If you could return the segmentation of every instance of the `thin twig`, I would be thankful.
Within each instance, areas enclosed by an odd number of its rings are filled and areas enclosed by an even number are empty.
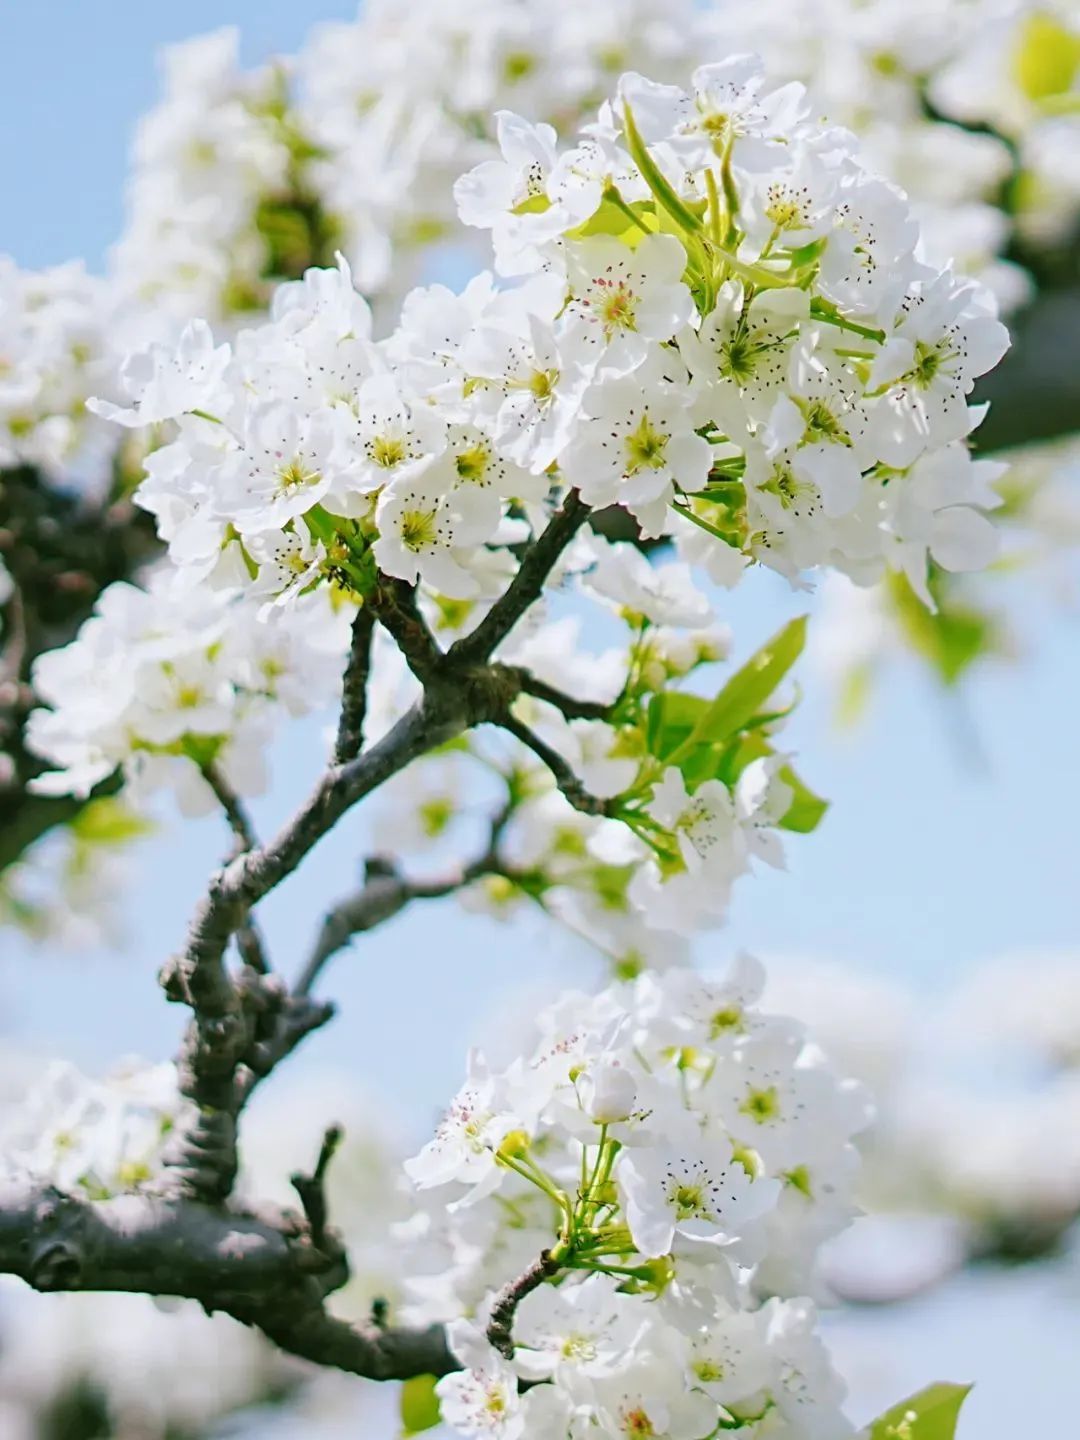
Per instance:
[[[612,704],[582,700],[567,694],[533,675],[524,669],[521,673],[521,688],[524,693],[554,706],[568,719],[606,720],[612,711]]]
[[[565,759],[531,730],[508,712],[496,722],[527,747],[548,768],[555,780],[557,787],[569,804],[582,813],[594,816],[604,816],[612,813],[611,802],[592,795],[586,788]]]
[[[326,1248],[327,1240],[328,1209],[325,1191],[325,1178],[330,1162],[340,1146],[343,1136],[342,1127],[334,1125],[326,1129],[314,1172],[309,1176],[297,1171],[290,1178],[290,1182],[297,1192],[310,1226],[313,1242],[321,1249]]]
[[[254,849],[258,843],[252,823],[240,798],[225,776],[218,764],[212,762],[203,767],[202,773],[219,803],[227,820],[235,841],[233,856],[239,855]]]
[[[253,824],[238,795],[216,763],[211,762],[203,768],[203,775],[221,806],[233,835],[234,843],[230,858],[234,858],[255,848],[257,840]],[[249,914],[238,927],[236,933],[237,948],[245,965],[260,974],[269,974],[270,968],[265,947],[254,920]]]
[[[559,1266],[548,1250],[544,1250],[525,1272],[507,1285],[499,1294],[492,1307],[486,1332],[487,1339],[493,1348],[507,1360],[513,1360],[514,1350],[512,1334],[513,1321],[518,1307],[524,1298],[558,1273]]]
[[[496,825],[501,830],[501,819],[493,823],[493,838],[484,854],[450,875],[429,880],[409,880],[399,874],[391,862],[382,857],[372,857],[365,864],[363,884],[357,892],[338,903],[324,916],[318,937],[307,962],[294,987],[294,994],[308,996],[329,960],[347,946],[351,939],[391,919],[412,901],[445,898],[498,868]]]

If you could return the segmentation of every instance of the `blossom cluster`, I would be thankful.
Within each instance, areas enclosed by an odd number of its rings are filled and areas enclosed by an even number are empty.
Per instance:
[[[206,813],[217,804],[207,773],[213,769],[236,794],[259,794],[265,783],[264,752],[276,719],[284,714],[299,715],[331,701],[338,692],[349,617],[335,614],[327,592],[313,597],[274,626],[258,622],[257,607],[236,594],[218,595],[178,585],[174,572],[159,569],[144,589],[122,582],[107,588],[75,641],[36,660],[33,677],[36,694],[55,708],[35,710],[27,725],[27,745],[59,767],[33,781],[36,793],[85,795],[122,767],[127,799],[136,803],[162,785],[175,791],[186,814]]]
[[[106,467],[104,458],[113,446],[113,435],[84,410],[87,395],[111,386],[110,366],[105,358],[105,285],[74,263],[39,272],[23,271],[8,257],[0,255],[0,470],[30,464],[55,481],[80,470],[90,475]]]
[[[960,6],[898,0],[813,0],[795,9],[775,0],[751,7],[720,3],[709,8],[703,21],[714,45],[760,50],[772,76],[809,82],[829,119],[855,129],[873,163],[908,191],[920,222],[926,253],[980,275],[1009,309],[1030,296],[1031,279],[1016,258],[1003,258],[1017,232],[1036,247],[1065,243],[1080,217],[1080,177],[1075,166],[1078,30],[1075,7],[1067,3],[1045,5],[1016,0],[966,0]]]
[[[127,195],[127,223],[109,258],[115,285],[115,321],[128,337],[164,338],[195,314],[220,320],[264,309],[273,283],[317,258],[323,219],[305,179],[310,151],[288,110],[285,67],[275,63],[244,72],[238,61],[239,32],[228,27],[164,49],[162,66],[164,83],[160,102],[140,120],[133,145]]]
[[[96,1200],[141,1189],[157,1180],[169,1135],[189,1118],[187,1104],[179,1094],[174,1064],[150,1065],[131,1063],[98,1080],[92,1080],[67,1063],[56,1062],[33,1084],[20,1105],[0,1109],[0,1178],[29,1177]]]
[[[999,358],[1007,336],[980,287],[923,264],[903,196],[859,167],[850,135],[813,124],[800,86],[767,92],[758,62],[742,56],[696,71],[692,94],[629,74],[576,146],[559,152],[552,130],[503,113],[498,124],[504,159],[484,162],[455,186],[464,221],[492,230],[499,280],[482,274],[458,295],[439,285],[411,293],[396,331],[378,342],[346,261],[279,288],[267,322],[218,345],[205,321],[190,322],[175,345],[156,343],[128,358],[121,380],[131,402],[91,401],[94,412],[134,431],[154,426],[164,442],[150,454],[135,500],[154,513],[176,571],[167,593],[192,592],[191,636],[173,642],[187,658],[152,651],[153,676],[133,699],[127,609],[144,604],[122,589],[87,639],[39,665],[38,690],[57,710],[34,717],[29,742],[62,770],[39,785],[83,792],[119,765],[155,780],[207,751],[189,737],[210,736],[225,765],[259,751],[225,722],[220,696],[264,691],[262,679],[229,674],[236,657],[280,645],[311,607],[372,604],[388,580],[415,584],[441,642],[471,631],[516,572],[521,543],[542,533],[556,505],[622,506],[645,536],[672,538],[679,561],[655,569],[631,548],[586,535],[566,552],[555,579],[619,615],[628,635],[621,660],[584,678],[540,604],[528,611],[499,654],[593,706],[577,721],[539,700],[538,728],[593,798],[567,826],[566,786],[532,806],[530,870],[569,834],[583,866],[572,889],[614,895],[630,919],[682,934],[723,913],[731,884],[756,858],[782,864],[776,827],[807,828],[801,784],[770,740],[786,705],[767,706],[803,644],[792,626],[711,704],[678,686],[723,651],[700,579],[731,585],[757,560],[798,581],[809,568],[832,565],[866,582],[893,566],[926,601],[926,565],[977,569],[995,553],[993,465],[971,459],[964,438],[982,413],[965,401],[974,379]],[[81,676],[109,674],[100,656],[112,648],[129,689],[105,681],[100,705],[86,707]],[[231,633],[234,615],[275,620],[260,643]],[[300,671],[288,677],[297,704],[326,692]]]
[[[573,132],[611,89],[620,71],[646,65],[658,78],[676,80],[689,72],[704,40],[699,14],[689,0],[604,0],[585,9],[571,0],[543,4],[485,0],[424,0],[406,9],[388,0],[363,5],[356,21],[317,25],[296,58],[295,114],[321,153],[312,170],[328,210],[341,218],[342,246],[366,295],[401,296],[434,244],[463,245],[450,189],[461,170],[495,153],[495,114],[506,108],[543,119],[564,136]]]
[[[1023,603],[1072,608],[1080,591],[1080,445],[1071,439],[1016,448],[1004,453],[1008,468],[1001,478],[992,482],[1004,502],[997,518],[1002,545],[1002,562],[984,574],[951,574],[931,564],[928,583],[935,610],[930,613],[903,576],[891,576],[889,583],[875,588],[857,587],[838,574],[825,578],[814,620],[813,660],[837,697],[837,713],[845,723],[859,719],[886,665],[913,655],[946,685],[957,685],[978,663],[1024,660],[1032,652],[1028,626],[1016,623]]]
[[[852,1218],[853,1137],[870,1118],[865,1094],[857,1083],[838,1079],[798,1026],[757,1008],[764,975],[756,960],[741,955],[724,979],[710,979],[680,967],[590,996],[569,993],[539,1018],[536,1049],[500,1073],[473,1054],[467,1079],[431,1140],[405,1168],[421,1199],[430,1199],[405,1226],[413,1319],[450,1321],[450,1339],[466,1369],[438,1384],[444,1422],[464,1436],[660,1435],[692,1440],[734,1423],[752,1434],[819,1437],[854,1434],[841,1411],[843,1388],[816,1333],[812,1287],[817,1248]],[[505,1288],[541,1257],[544,1283],[526,1286],[513,1309],[512,1343],[493,1347],[489,1323]]]
[[[499,121],[503,160],[483,163],[455,187],[464,222],[492,230],[498,270],[519,282],[498,289],[483,275],[456,296],[438,286],[411,294],[394,335],[377,345],[346,265],[279,289],[268,324],[216,349],[205,326],[189,326],[175,352],[159,346],[129,360],[124,377],[133,405],[96,408],[130,426],[181,418],[179,439],[153,454],[140,498],[157,513],[174,560],[198,571],[250,569],[259,592],[286,599],[322,575],[343,572],[362,588],[364,565],[464,600],[488,593],[507,572],[506,548],[537,518],[552,487],[573,487],[590,506],[623,505],[647,535],[672,534],[685,556],[728,584],[751,557],[791,575],[830,564],[866,581],[900,568],[923,594],[928,556],[949,569],[981,568],[994,552],[994,531],[982,510],[999,502],[988,483],[998,470],[970,458],[963,441],[983,413],[966,402],[975,378],[999,360],[1008,340],[986,292],[916,258],[917,230],[901,194],[859,167],[850,135],[811,124],[800,87],[765,92],[759,64],[742,56],[697,71],[691,93],[629,75],[578,145],[559,153],[553,132],[505,113]]]
[[[1064,0],[1048,6],[1024,0],[966,0],[960,7],[895,0],[813,0],[795,9],[781,0],[750,6],[719,0],[705,6],[655,4],[655,0],[605,0],[584,14],[568,0],[550,4],[429,0],[406,9],[389,3],[364,5],[356,22],[318,26],[298,57],[295,114],[322,154],[313,169],[327,208],[341,217],[343,244],[367,294],[384,292],[414,270],[426,247],[453,234],[447,180],[495,141],[488,117],[505,108],[543,118],[565,136],[626,69],[645,68],[656,78],[683,82],[694,64],[744,50],[758,51],[773,79],[811,82],[823,114],[857,132],[877,166],[911,193],[930,253],[983,276],[1007,306],[1027,298],[1029,278],[1016,261],[1002,258],[1014,225],[1037,244],[1059,243],[1080,216],[1080,175],[1076,167],[1077,32],[1075,9]]]
[[[826,1280],[843,1294],[892,1299],[932,1282],[968,1259],[993,1255],[1021,1261],[1052,1253],[1080,1215],[1080,991],[1076,952],[1031,950],[988,959],[955,983],[935,1007],[920,1005],[910,985],[804,957],[786,965],[770,962],[765,1002],[799,1018],[838,1066],[873,1089],[875,1122],[856,1140],[861,1158],[856,1197],[868,1216],[831,1251],[824,1268]]]

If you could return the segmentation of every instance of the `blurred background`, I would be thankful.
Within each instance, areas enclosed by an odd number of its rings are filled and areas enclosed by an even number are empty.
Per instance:
[[[697,950],[706,969],[744,946],[770,964],[774,1007],[806,1017],[838,1064],[872,1084],[881,1114],[866,1144],[865,1217],[837,1247],[829,1268],[838,1303],[828,1323],[858,1422],[934,1377],[977,1382],[959,1434],[1004,1440],[1068,1413],[1080,1336],[1080,1267],[1072,1223],[1080,1210],[1080,781],[1075,718],[1080,708],[1080,473],[1065,431],[1080,424],[1075,333],[1059,321],[1077,301],[1076,229],[1057,218],[1049,242],[1030,215],[983,257],[1021,337],[1020,364],[990,386],[1005,416],[986,448],[1051,439],[1018,460],[1006,563],[977,583],[943,592],[939,622],[923,623],[902,594],[863,594],[839,579],[804,597],[814,639],[800,675],[806,695],[789,732],[803,774],[833,805],[813,839],[791,839],[788,874],[762,873],[736,891],[729,927]],[[335,1214],[354,1246],[360,1306],[392,1282],[380,1269],[380,1238],[394,1214],[393,1159],[418,1144],[459,1081],[468,1044],[494,1042],[538,994],[603,980],[599,959],[541,919],[515,914],[512,928],[448,901],[408,913],[351,948],[327,982],[341,1015],[267,1085],[252,1113],[247,1155],[253,1186],[285,1199],[289,1172],[308,1162],[326,1121],[342,1120],[351,1142],[336,1177]],[[396,1396],[339,1376],[308,1376],[231,1323],[126,1297],[41,1297],[0,1284],[0,1433],[12,1440],[208,1440],[212,1437],[396,1435]],[[315,22],[355,20],[355,4],[191,0],[183,6],[61,4],[12,8],[1,18],[0,153],[7,189],[0,248],[29,270],[80,258],[97,274],[124,226],[134,127],[159,96],[159,48],[225,24],[239,27],[242,68],[304,47]],[[161,1001],[154,974],[218,859],[223,839],[215,819],[183,824],[164,806],[151,832],[93,867],[90,880],[54,901],[65,923],[0,927],[0,1095],[14,1093],[26,1066],[60,1055],[96,1075],[130,1052],[161,1061],[174,1052],[181,1018]],[[300,963],[321,911],[349,887],[380,835],[363,816],[351,816],[305,870],[267,902],[265,930],[280,961]],[[294,723],[275,751],[271,794],[252,808],[262,831],[289,813],[320,769],[327,715]],[[741,660],[792,613],[787,583],[762,571],[721,600]],[[423,261],[427,271],[463,278],[467,261],[445,250]],[[1045,6],[1048,22],[1079,32],[1080,5]],[[999,176],[978,203],[1017,219]],[[877,150],[889,150],[889,112],[865,117]],[[1041,366],[1053,375],[1050,410],[1031,402]],[[904,60],[882,49],[875,59],[884,87]],[[939,165],[971,169],[940,137]],[[919,126],[945,108],[941,96],[920,111]],[[960,116],[978,134],[995,120]]]

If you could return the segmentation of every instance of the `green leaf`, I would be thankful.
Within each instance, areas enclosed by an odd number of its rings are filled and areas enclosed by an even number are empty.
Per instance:
[[[637,128],[629,103],[623,99],[623,122],[625,135],[631,155],[657,201],[690,237],[696,237],[702,230],[702,222],[678,196],[651,156]]]
[[[435,1392],[436,1378],[428,1374],[411,1378],[402,1384],[400,1398],[400,1411],[403,1437],[411,1436],[433,1428],[441,1422],[439,1401]]]
[[[830,803],[809,789],[790,766],[783,766],[777,775],[793,792],[792,803],[778,823],[780,827],[789,831],[806,834],[815,830],[829,807]]]
[[[750,658],[728,681],[710,705],[687,742],[688,746],[706,741],[713,742],[726,740],[749,724],[765,706],[801,653],[805,644],[807,617],[803,616],[788,623]]]
[[[654,695],[649,704],[646,727],[646,742],[649,753],[662,761],[683,745],[700,721],[709,703],[700,696],[671,691]]]
[[[953,1440],[960,1409],[972,1386],[940,1382],[930,1386],[896,1405],[872,1422],[869,1431],[870,1440]]]
[[[604,198],[592,216],[567,234],[568,238],[577,239],[597,235],[611,235],[624,239],[631,247],[645,235],[642,227],[651,228],[655,223],[652,216],[641,215],[641,225],[636,224],[627,213],[629,206],[621,205],[609,198]]]

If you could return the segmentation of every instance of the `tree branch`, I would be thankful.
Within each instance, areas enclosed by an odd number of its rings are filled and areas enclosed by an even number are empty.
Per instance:
[[[459,670],[453,680],[430,681],[424,695],[379,743],[344,765],[331,765],[308,801],[272,841],[235,857],[214,879],[191,924],[185,949],[164,967],[161,980],[168,998],[187,1004],[193,1012],[178,1061],[181,1093],[197,1105],[199,1119],[189,1134],[178,1135],[167,1159],[176,1188],[191,1198],[220,1202],[230,1194],[237,1170],[236,1118],[251,1089],[309,1032],[330,1018],[326,1007],[296,1006],[302,995],[285,1002],[285,1027],[260,1041],[252,988],[231,978],[224,958],[230,938],[245,924],[252,906],[289,875],[349,808],[419,756],[472,726],[500,715],[516,690],[516,674],[504,667],[492,666],[474,671]],[[241,1065],[253,1073],[238,1076]]]
[[[313,1241],[319,1248],[325,1249],[329,1238],[328,1227],[328,1214],[325,1190],[325,1177],[330,1163],[341,1144],[343,1133],[339,1126],[331,1126],[326,1130],[315,1169],[310,1177],[298,1171],[291,1176],[291,1183],[297,1192],[310,1227]]]
[[[363,884],[357,892],[341,901],[324,916],[316,944],[294,988],[298,995],[309,995],[327,962],[344,948],[353,937],[374,928],[392,918],[412,901],[442,898],[459,890],[496,868],[497,864],[493,843],[484,854],[452,874],[438,879],[411,881],[400,875],[391,862],[383,857],[373,857],[365,863]]]
[[[194,1202],[141,1195],[127,1195],[92,1203],[41,1185],[19,1183],[0,1186],[0,1273],[13,1274],[41,1292],[86,1291],[134,1293],[194,1299],[210,1313],[219,1311],[261,1331],[283,1349],[318,1364],[377,1380],[407,1379],[420,1374],[442,1375],[459,1368],[447,1345],[442,1327],[416,1329],[352,1325],[327,1313],[324,1300],[349,1277],[338,1245],[320,1248],[310,1226],[296,1215],[265,1216],[213,1209]]]
[[[419,610],[415,587],[392,577],[381,576],[380,581],[369,602],[376,616],[394,640],[415,676],[424,684],[437,677],[444,671],[446,659]]]
[[[493,1348],[507,1360],[513,1360],[514,1351],[512,1327],[517,1308],[523,1299],[558,1272],[559,1264],[553,1258],[550,1251],[544,1250],[523,1274],[505,1286],[496,1299],[492,1307],[486,1332],[486,1337]]]
[[[592,795],[587,789],[564,758],[530,729],[508,712],[498,720],[499,725],[510,733],[535,754],[550,771],[554,777],[557,787],[567,801],[580,812],[594,816],[606,816],[612,813],[611,802]]]
[[[611,713],[612,704],[582,700],[570,695],[543,681],[526,670],[521,670],[521,690],[532,697],[550,704],[556,708],[568,719],[606,720]]]
[[[525,612],[541,595],[547,578],[554,564],[591,512],[576,490],[570,490],[559,509],[552,516],[543,532],[525,552],[515,577],[474,631],[455,643],[447,653],[451,662],[474,663],[487,660]]]
[[[309,1033],[327,1021],[333,1009],[313,1003],[308,993],[325,961],[354,934],[397,912],[409,899],[430,897],[467,882],[468,871],[444,885],[409,885],[391,873],[370,873],[363,892],[328,917],[318,944],[293,993],[257,964],[232,977],[225,961],[230,938],[241,937],[241,949],[251,952],[250,914],[254,906],[291,873],[348,809],[419,757],[481,723],[508,724],[509,707],[521,690],[521,671],[489,662],[490,650],[542,590],[547,573],[590,511],[573,490],[540,537],[527,549],[516,576],[474,636],[444,656],[417,611],[415,589],[382,576],[370,600],[371,613],[385,624],[423,684],[423,695],[378,743],[343,760],[359,743],[370,643],[370,623],[357,619],[343,687],[343,702],[335,758],[307,801],[274,839],[259,846],[239,802],[215,770],[208,777],[233,827],[238,853],[215,875],[192,920],[184,949],[163,968],[161,982],[168,998],[186,1004],[193,1012],[178,1059],[179,1091],[196,1105],[197,1120],[175,1136],[166,1161],[174,1195],[220,1205],[230,1195],[237,1171],[237,1119],[253,1090]],[[556,778],[582,807],[589,799],[557,756]]]
[[[353,621],[350,653],[343,680],[342,701],[334,753],[334,764],[342,765],[354,760],[361,751],[367,706],[367,687],[370,673],[372,641],[375,619],[372,609],[366,603],[358,611]]]
[[[233,854],[238,855],[255,848],[257,841],[252,823],[239,797],[226,778],[218,765],[211,763],[203,768],[202,773],[220,804],[234,837],[235,844]]]
[[[234,837],[233,857],[255,848],[257,840],[252,823],[243,804],[217,764],[211,763],[203,768],[202,773],[222,808]],[[268,974],[270,969],[265,948],[253,919],[249,915],[238,928],[236,935],[238,949],[245,964],[258,974]]]

